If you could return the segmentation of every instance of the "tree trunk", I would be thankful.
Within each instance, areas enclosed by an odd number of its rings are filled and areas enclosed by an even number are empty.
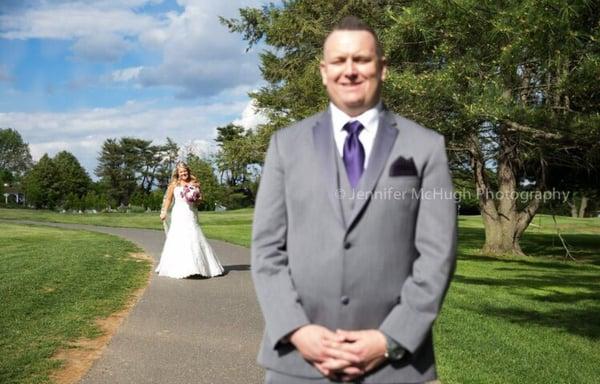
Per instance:
[[[585,216],[585,212],[587,208],[588,204],[588,197],[584,196],[582,196],[578,217],[580,218],[584,218]]]
[[[578,213],[576,204],[575,202],[571,203],[572,202],[567,202],[568,206],[570,207],[571,213],[571,217],[576,218],[578,217]]]
[[[498,192],[496,196],[498,214],[497,219],[490,222],[490,220],[484,220],[484,225],[486,225],[486,237],[483,249],[484,253],[499,254],[512,254],[523,255],[519,242],[522,231],[519,229],[517,206],[516,181],[509,156],[511,155],[507,153],[501,156],[498,165]]]
[[[484,159],[478,145],[478,139],[471,137],[474,144],[471,148],[472,158],[472,164],[483,222],[485,230],[485,241],[482,251],[487,254],[494,255],[507,254],[524,255],[520,245],[520,238],[533,218],[540,204],[540,200],[532,199],[523,211],[518,212],[517,201],[519,197],[512,159],[516,157],[513,146],[503,137],[501,152],[498,157],[498,193],[491,192],[485,173]]]

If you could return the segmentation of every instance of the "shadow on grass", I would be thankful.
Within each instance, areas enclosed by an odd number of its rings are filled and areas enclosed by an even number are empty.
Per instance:
[[[473,286],[488,286],[498,290],[499,306],[489,305],[479,306],[467,309],[521,324],[536,324],[541,326],[561,329],[569,333],[595,340],[600,339],[600,272],[596,265],[600,265],[600,236],[588,235],[565,235],[581,261],[575,262],[564,261],[561,256],[565,253],[559,239],[553,234],[526,234],[521,244],[524,252],[530,256],[522,257],[501,256],[497,257],[483,255],[478,250],[483,242],[483,229],[475,228],[464,228],[459,238],[460,260],[493,263],[485,267],[475,264],[468,266],[469,276],[459,273],[454,278],[455,283]],[[508,301],[500,299],[505,293],[518,298],[520,305],[507,307],[502,305]],[[478,267],[481,271],[484,276],[477,276]],[[490,271],[494,273],[490,278]]]
[[[487,306],[483,308],[483,312],[489,316],[495,316],[515,323],[531,325],[536,324],[541,326],[561,329],[572,334],[580,336],[596,341],[600,339],[600,323],[597,322],[600,317],[600,306],[594,305],[593,307],[568,309],[556,309],[548,311],[538,311],[526,310],[522,308],[503,308]]]
[[[526,232],[520,242],[521,248],[526,255],[533,257],[543,257],[546,259],[563,260],[568,260],[565,256],[565,251],[559,238],[556,234],[534,233]],[[565,240],[571,253],[577,260],[596,265],[600,265],[600,236],[591,234],[562,234]],[[475,256],[480,255],[484,258],[490,259],[480,253],[483,246],[485,237],[485,232],[483,228],[460,228],[458,241],[460,256]]]
[[[521,246],[525,254],[532,256],[547,256],[559,258],[564,258],[566,252],[559,237],[555,234],[538,234],[526,233],[521,241]],[[577,260],[591,263],[596,265],[600,265],[600,236],[589,234],[563,234],[562,236],[566,243],[571,253]]]
[[[493,306],[487,305],[483,307],[479,306],[470,310],[521,324],[536,324],[542,326],[561,329],[567,332],[595,340],[600,339],[600,279],[598,272],[585,274],[567,271],[560,269],[553,271],[549,269],[539,270],[534,266],[527,271],[530,272],[507,278],[469,277],[461,275],[454,275],[454,283],[478,286],[492,286],[512,295],[521,297],[521,306],[515,307]],[[554,265],[556,263],[545,263],[544,268]],[[560,288],[572,290],[574,292],[563,292]],[[534,276],[535,271],[543,274]],[[508,263],[512,261],[502,260]]]
[[[551,272],[545,275],[522,274],[515,277],[505,278],[469,277],[458,274],[454,276],[454,281],[463,284],[505,287],[528,299],[541,302],[558,303],[575,303],[579,301],[592,300],[597,300],[600,304],[600,278],[598,275],[586,274],[569,275],[568,273],[562,273],[552,274]],[[517,293],[520,288],[534,289],[543,296],[524,293]],[[570,289],[579,289],[581,292],[572,292],[568,293],[561,291],[556,287],[567,287]]]

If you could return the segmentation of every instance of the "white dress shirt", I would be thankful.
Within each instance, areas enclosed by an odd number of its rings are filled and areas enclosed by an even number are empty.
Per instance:
[[[381,100],[376,106],[368,110],[356,117],[351,117],[349,116],[338,108],[332,103],[330,103],[330,107],[332,119],[332,124],[335,143],[341,157],[343,157],[343,150],[345,141],[348,134],[343,128],[346,123],[357,120],[362,124],[364,128],[359,135],[359,139],[362,144],[365,151],[365,162],[364,167],[366,170],[374,142],[375,136],[377,132],[379,123],[379,115],[382,109]]]

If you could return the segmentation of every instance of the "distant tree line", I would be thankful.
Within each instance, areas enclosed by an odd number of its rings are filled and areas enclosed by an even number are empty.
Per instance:
[[[131,210],[136,211],[159,210],[177,161],[185,160],[201,183],[204,198],[199,204],[199,209],[210,210],[221,207],[229,209],[248,207],[253,205],[256,192],[262,152],[253,146],[253,132],[231,124],[217,129],[218,152],[210,157],[202,158],[190,151],[186,153],[169,137],[164,144],[155,144],[151,141],[133,137],[109,138],[103,143],[98,156],[98,164],[94,171],[99,180],[93,181],[74,155],[67,151],[61,151],[53,157],[45,154],[36,163],[32,161],[28,145],[15,129],[0,129],[0,193],[6,188],[19,189],[25,196],[25,206],[58,210],[80,211],[91,210]],[[16,203],[11,196],[10,203]]]

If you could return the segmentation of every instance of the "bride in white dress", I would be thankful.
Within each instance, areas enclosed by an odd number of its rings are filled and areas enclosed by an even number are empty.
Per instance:
[[[200,275],[206,277],[212,277],[222,275],[224,270],[202,232],[198,223],[196,209],[193,202],[188,201],[185,194],[189,191],[190,187],[199,191],[199,184],[196,179],[191,173],[188,165],[180,161],[175,168],[171,182],[167,190],[160,216],[161,221],[166,221],[169,207],[174,202],[171,214],[171,220],[160,261],[156,271],[160,276],[166,276],[174,278],[184,278],[195,275]]]

